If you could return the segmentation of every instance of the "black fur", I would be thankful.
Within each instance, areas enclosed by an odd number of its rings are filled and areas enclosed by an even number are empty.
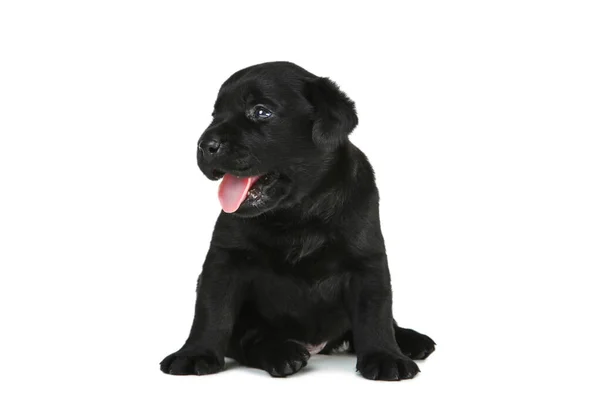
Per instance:
[[[344,342],[358,355],[357,370],[367,379],[396,380],[411,378],[420,371],[413,359],[425,359],[435,348],[435,343],[427,336],[397,326],[392,315],[392,295],[384,241],[380,228],[378,198],[373,171],[365,155],[347,139],[358,122],[354,104],[330,79],[318,77],[291,63],[275,62],[249,67],[234,74],[221,87],[214,109],[214,119],[199,141],[198,164],[203,173],[211,179],[218,179],[225,173],[241,176],[264,176],[257,183],[257,198],[250,198],[233,214],[221,213],[216,223],[210,247],[198,283],[195,316],[189,337],[183,347],[161,361],[161,371],[172,374],[209,374],[223,369],[225,355],[247,366],[264,369],[273,376],[285,376],[295,373],[308,363],[310,346],[328,342],[321,353],[328,354]],[[271,117],[263,120],[256,118],[257,103],[272,112]]]

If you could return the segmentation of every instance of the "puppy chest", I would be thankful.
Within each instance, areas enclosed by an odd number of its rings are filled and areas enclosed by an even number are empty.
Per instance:
[[[315,281],[307,281],[301,278],[274,276],[268,276],[253,282],[252,297],[260,313],[267,317],[274,318],[280,316],[286,316],[298,318],[304,318],[308,316],[317,314],[319,310],[343,308],[342,295],[344,285],[341,277],[335,276]]]

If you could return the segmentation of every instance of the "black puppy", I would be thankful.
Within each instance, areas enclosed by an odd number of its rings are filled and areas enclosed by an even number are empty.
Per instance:
[[[181,349],[160,362],[162,372],[178,375],[215,373],[223,369],[225,356],[238,360],[241,364],[262,369],[277,377],[290,375],[304,367],[312,354],[333,352],[341,347],[357,353],[357,370],[367,379],[396,380],[412,378],[420,371],[413,359],[424,359],[435,350],[435,343],[427,336],[397,326],[392,315],[392,295],[384,241],[380,227],[377,189],[372,168],[364,154],[347,139],[358,122],[354,104],[330,79],[318,77],[292,63],[274,62],[253,66],[235,73],[221,87],[214,108],[212,122],[199,140],[197,157],[200,170],[211,180],[223,179],[218,190],[223,210],[217,220],[210,247],[198,282],[195,316],[189,337]]]

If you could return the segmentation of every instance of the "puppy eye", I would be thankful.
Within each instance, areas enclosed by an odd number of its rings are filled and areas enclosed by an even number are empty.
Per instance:
[[[271,117],[273,113],[269,110],[262,106],[257,106],[254,110],[254,118],[258,120],[263,120],[267,119]]]

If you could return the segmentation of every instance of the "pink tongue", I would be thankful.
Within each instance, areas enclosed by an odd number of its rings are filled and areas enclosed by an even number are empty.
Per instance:
[[[229,213],[235,212],[246,198],[251,187],[259,178],[259,176],[245,177],[236,177],[229,174],[225,174],[220,184],[218,194],[221,205],[224,212]]]

